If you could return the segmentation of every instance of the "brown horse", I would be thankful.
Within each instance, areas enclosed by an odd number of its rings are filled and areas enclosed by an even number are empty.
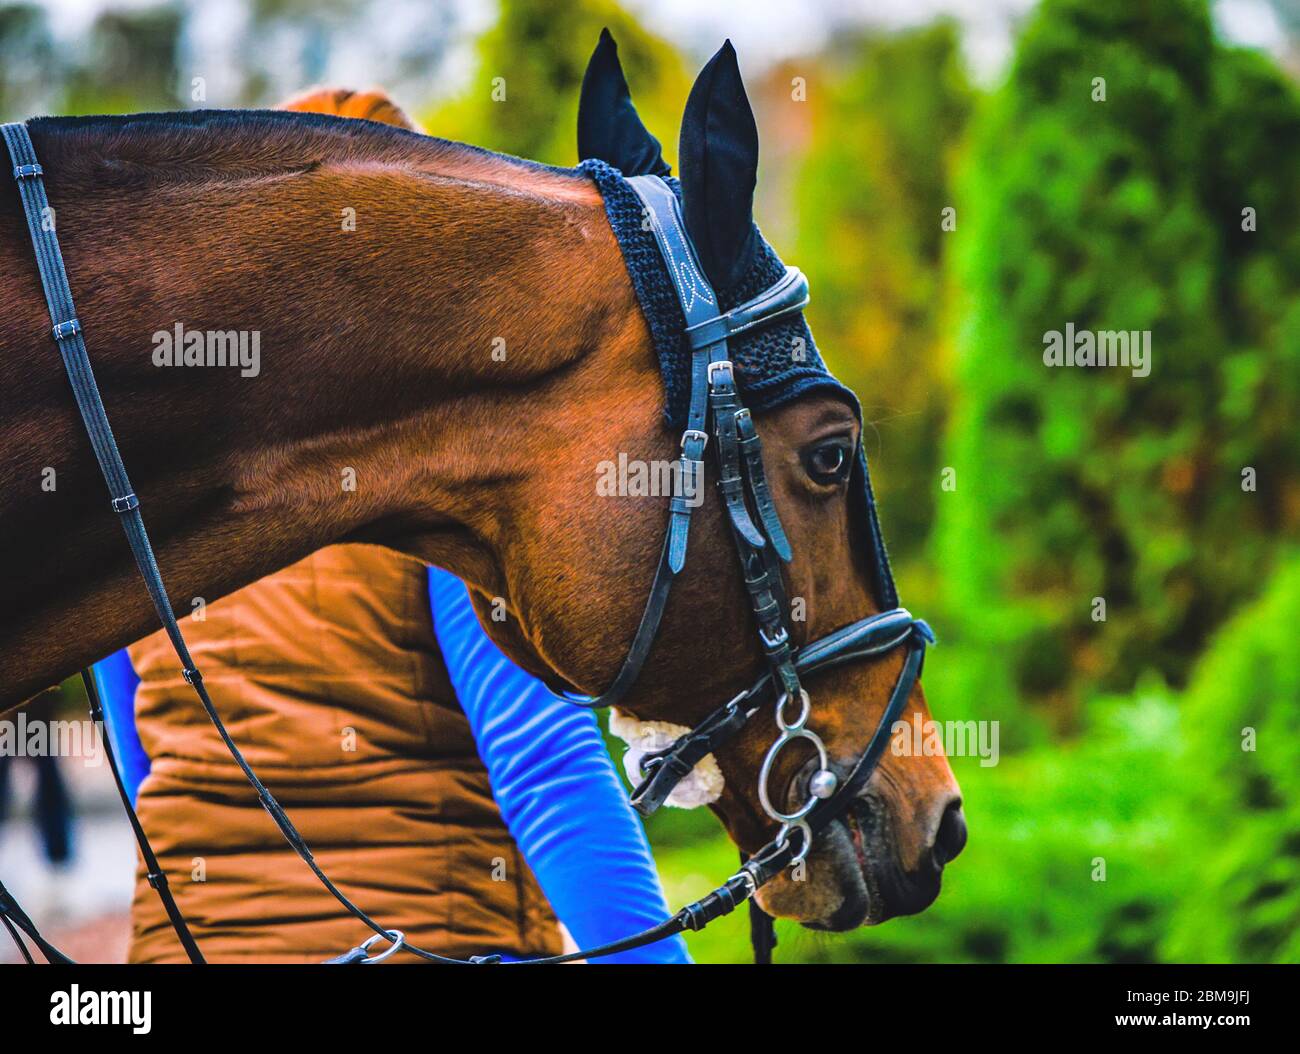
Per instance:
[[[597,464],[610,459],[672,460],[677,437],[663,427],[664,388],[647,327],[596,187],[579,171],[555,169],[364,121],[266,111],[36,120],[29,127],[44,173],[92,362],[176,607],[222,596],[336,541],[376,541],[451,570],[509,617],[484,626],[524,669],[588,692],[602,689],[616,673],[639,617],[665,524],[662,501],[599,497]],[[104,490],[55,349],[13,183],[0,197],[0,432],[3,442],[0,566],[6,603],[0,618],[0,704],[8,706],[153,629],[155,620]],[[945,757],[886,755],[855,811],[871,822],[834,822],[809,859],[806,877],[785,874],[759,892],[769,912],[837,930],[923,909],[937,893],[941,869],[964,841],[957,788]],[[767,471],[794,549],[787,584],[805,605],[797,634],[812,639],[873,611],[871,569],[842,484],[829,485],[808,471],[827,444],[858,443],[856,414],[836,397],[814,395],[760,417]],[[716,501],[697,509],[690,556],[639,684],[620,705],[638,718],[692,724],[753,680],[763,664],[749,625],[748,603]],[[904,658],[900,652],[817,678],[813,722],[837,765],[851,765],[874,730]],[[754,788],[771,730],[756,721],[717,757],[727,786],[714,807],[739,847],[752,852],[773,835]],[[172,334],[242,331],[261,359],[245,367],[156,365]],[[711,127],[747,103],[739,92],[693,92],[683,126]],[[772,785],[795,789],[803,759],[785,752]],[[700,76],[735,82],[734,54],[726,48]],[[906,717],[926,708],[918,685]],[[733,191],[748,206],[753,184]]]

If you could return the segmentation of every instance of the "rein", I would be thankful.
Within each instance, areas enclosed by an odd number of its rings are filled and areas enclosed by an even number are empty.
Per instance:
[[[698,761],[733,738],[774,697],[777,734],[759,773],[759,801],[780,830],[718,888],[648,930],[602,946],[509,964],[545,964],[597,958],[647,945],[688,930],[698,930],[744,903],[786,866],[806,858],[818,834],[848,810],[873,773],[921,671],[926,644],[934,639],[928,626],[900,607],[865,618],[795,650],[792,642],[780,564],[792,555],[764,474],[760,439],[738,390],[727,339],[801,310],[808,302],[807,279],[794,267],[755,298],[723,314],[686,233],[676,194],[656,175],[628,179],[643,203],[686,320],[684,342],[692,357],[688,423],[681,436],[680,479],[701,485],[705,450],[712,440],[719,474],[718,483],[769,670],[756,682],[666,749],[642,759],[643,781],[632,791],[632,804],[645,816],[653,812]],[[56,342],[85,427],[144,584],[190,684],[230,754],[291,847],[340,905],[375,933],[363,943],[327,963],[376,963],[401,951],[441,964],[501,964],[500,954],[455,959],[416,946],[363,911],[330,880],[280,804],[255,773],[228,732],[191,657],[166,592],[150,541],[97,387],[55,232],[42,223],[48,204],[40,166],[24,123],[0,125],[13,165]],[[875,658],[899,647],[907,648],[905,663],[870,741],[843,780],[832,770],[824,743],[807,725],[813,706],[801,678],[849,662]],[[598,696],[565,696],[575,704],[597,708],[617,703],[637,679],[653,646],[672,584],[685,565],[693,505],[685,494],[672,497],[663,547],[644,611],[624,663],[609,688]],[[782,813],[767,786],[780,751],[797,739],[813,746],[820,762],[801,807]],[[107,748],[117,784],[145,863],[148,875],[192,963],[205,961],[177,905]],[[27,962],[34,961],[19,933],[27,935],[51,964],[74,962],[46,940],[1,882],[0,916]],[[751,928],[758,961],[768,961],[774,940],[770,919],[752,903]],[[93,680],[83,671],[93,721],[104,720]],[[389,946],[372,956],[371,949],[382,940]]]

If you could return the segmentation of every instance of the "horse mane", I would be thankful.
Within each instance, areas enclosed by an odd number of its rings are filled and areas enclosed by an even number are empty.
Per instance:
[[[495,184],[525,191],[534,190],[550,197],[570,186],[589,183],[578,170],[556,167],[364,118],[311,112],[271,110],[197,110],[189,111],[71,117],[39,117],[27,124],[47,172],[56,174],[61,183],[142,189],[177,183],[227,182],[240,178],[271,178],[309,171],[326,164],[371,167],[399,165],[449,179]]]

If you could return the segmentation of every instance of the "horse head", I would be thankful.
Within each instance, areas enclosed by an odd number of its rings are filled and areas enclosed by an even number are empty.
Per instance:
[[[578,130],[583,166],[599,185],[628,271],[628,288],[600,359],[617,367],[598,384],[577,384],[569,394],[570,427],[546,435],[549,470],[538,477],[504,545],[504,567],[522,569],[503,583],[513,618],[495,619],[488,593],[477,592],[485,627],[518,662],[561,685],[589,693],[619,686],[612,728],[648,747],[661,746],[716,714],[719,703],[747,690],[772,664],[771,650],[754,635],[754,576],[770,572],[773,600],[788,616],[791,654],[813,654],[809,646],[897,603],[866,474],[858,401],[825,371],[803,318],[795,312],[729,342],[741,396],[754,414],[770,511],[750,493],[738,511],[723,487],[696,487],[688,553],[635,682],[623,686],[626,653],[643,645],[645,591],[661,561],[667,489],[654,490],[654,481],[681,481],[678,437],[688,412],[691,358],[682,346],[683,308],[668,295],[668,267],[682,268],[681,302],[716,292],[717,313],[727,312],[780,280],[785,269],[753,222],[759,138],[732,47],[727,43],[700,72],[684,111],[680,144],[680,214],[670,213],[666,226],[681,221],[696,256],[655,249],[649,233],[656,221],[627,187],[639,177],[670,177],[659,146],[636,114],[612,39],[604,33],[584,79]],[[943,753],[888,751],[847,808],[821,830],[805,860],[783,871],[757,894],[767,911],[817,928],[840,930],[922,910],[937,896],[942,868],[965,844],[965,827],[956,783]],[[787,697],[777,712],[767,701],[739,732],[700,761],[675,794],[681,802],[711,805],[742,852],[753,854],[783,830],[772,815],[794,816],[811,795],[848,778],[876,733],[910,656],[898,646],[869,659],[814,671],[807,678],[806,728],[813,732],[772,753],[779,723],[794,724],[803,700]],[[735,557],[736,516],[746,518],[781,559]],[[906,694],[903,722],[929,717],[918,682]],[[721,460],[705,469],[709,485],[729,470]],[[781,526],[764,528],[767,512]]]

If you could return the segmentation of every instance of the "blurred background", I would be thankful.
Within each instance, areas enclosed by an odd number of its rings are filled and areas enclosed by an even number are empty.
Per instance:
[[[236,0],[0,2],[0,117],[270,105],[311,84],[385,88],[433,133],[556,164],[574,164],[577,87],[601,26],[614,30],[640,113],[674,158],[679,115],[693,74],[726,35],[737,44],[763,141],[757,214],[770,241],[811,277],[813,330],[832,368],[860,392],[869,422],[867,445],[903,597],[939,631],[925,682],[937,719],[999,721],[1000,760],[955,757],[972,837],[926,914],[832,938],[780,924],[779,961],[1300,961],[1300,427],[1300,0],[810,0],[806,2],[651,0]],[[103,918],[128,902],[135,851],[104,768],[66,772],[80,814],[60,881],[44,880],[35,818],[19,806],[0,837],[0,874],[49,912],[82,923],[88,948],[127,938]],[[735,851],[708,812],[663,811],[650,826],[672,904],[695,898],[735,867]],[[1080,329],[1151,331],[1152,372],[1042,368],[1043,335],[1070,322]],[[689,941],[700,961],[745,961],[748,935],[742,912]],[[17,799],[33,797],[39,777],[17,771]],[[492,102],[492,78],[507,78],[508,101]],[[60,704],[78,717],[80,701],[69,688]]]

